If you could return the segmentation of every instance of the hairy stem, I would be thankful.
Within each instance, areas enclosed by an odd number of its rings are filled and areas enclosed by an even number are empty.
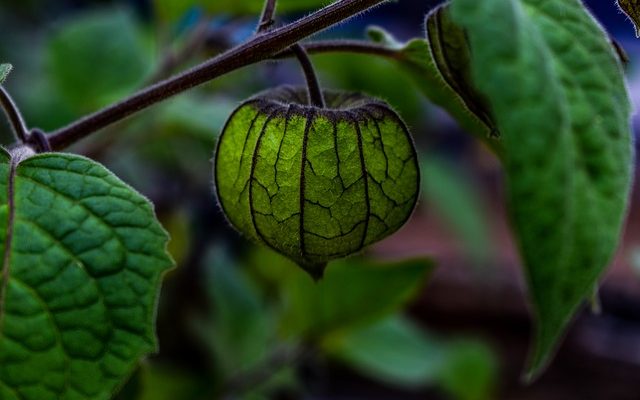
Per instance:
[[[390,59],[401,59],[402,53],[396,49],[368,41],[360,40],[327,40],[323,41],[316,41],[302,45],[309,54],[335,53],[336,52],[355,53],[379,56]],[[292,50],[286,50],[273,57],[277,59],[294,56]]]
[[[325,108],[325,103],[324,98],[317,75],[308,54],[305,50],[299,43],[295,43],[290,48],[293,53],[302,67],[307,85],[309,102],[310,104],[320,108]],[[262,16],[258,28],[258,34],[270,29],[274,23],[274,19],[277,2],[277,0],[266,0]]]
[[[149,87],[120,102],[115,104],[51,133],[50,142],[53,150],[60,150],[111,124],[121,120],[168,98],[243,67],[268,59],[292,45],[309,36],[350,18],[388,0],[340,0],[314,13],[285,26],[254,37],[246,42],[210,60],[176,76]]]
[[[262,33],[268,30],[273,26],[274,22],[274,17],[276,8],[277,0],[266,0],[264,8],[257,30],[258,34]]]
[[[0,86],[0,104],[6,115],[17,140],[22,143],[26,143],[28,139],[29,130],[17,106],[8,92],[4,87]]]
[[[314,68],[309,56],[303,47],[299,44],[296,44],[290,47],[298,60],[303,70],[306,79],[310,104],[320,108],[325,108],[325,100]]]

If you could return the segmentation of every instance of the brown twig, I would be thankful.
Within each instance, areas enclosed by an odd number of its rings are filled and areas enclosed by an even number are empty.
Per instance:
[[[299,44],[294,44],[291,48],[302,68],[306,79],[310,104],[320,108],[325,108],[325,102],[318,78],[309,56],[303,47]]]
[[[343,52],[348,53],[353,53],[379,56],[390,59],[398,59],[402,58],[402,53],[396,49],[364,40],[326,40],[322,41],[316,41],[302,45],[308,53],[313,55],[317,54]],[[277,59],[288,58],[294,56],[292,49],[288,49],[276,55],[272,58]]]
[[[63,149],[72,144],[109,125],[124,119],[157,103],[228,73],[244,67],[267,59],[305,38],[346,20],[388,0],[340,0],[314,13],[285,26],[254,37],[246,42],[214,58],[178,75],[147,88],[122,101],[90,115],[51,133],[50,142],[54,150]]]
[[[4,87],[0,86],[0,105],[6,114],[12,129],[17,140],[22,143],[28,142],[29,130],[19,109],[8,92]]]
[[[265,4],[257,29],[257,34],[263,33],[267,31],[272,27],[275,22],[274,18],[277,2],[277,0],[266,0]]]

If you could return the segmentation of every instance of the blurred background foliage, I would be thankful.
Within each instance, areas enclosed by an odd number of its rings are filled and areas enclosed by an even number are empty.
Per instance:
[[[150,198],[172,239],[170,250],[179,267],[167,276],[158,313],[159,353],[145,361],[117,397],[122,400],[397,398],[488,400],[493,398],[530,398],[517,382],[527,340],[526,312],[520,281],[509,266],[518,264],[502,216],[500,173],[495,159],[440,110],[431,106],[410,78],[391,63],[364,55],[321,55],[314,58],[324,87],[362,91],[385,99],[399,111],[413,131],[422,160],[423,196],[412,222],[397,235],[363,255],[330,264],[326,278],[317,284],[289,261],[261,247],[251,246],[230,228],[215,203],[210,160],[220,128],[237,103],[259,91],[283,83],[303,83],[296,63],[288,60],[251,66],[184,94],[109,128],[71,149],[104,163],[120,177]],[[252,34],[263,0],[0,0],[0,62],[11,62],[16,69],[7,83],[30,124],[50,131],[126,96],[129,93],[235,46]],[[323,37],[364,38],[368,25],[382,25],[402,41],[423,35],[422,18],[439,1],[402,0],[320,35]],[[633,32],[616,13],[612,3],[591,1],[590,5],[626,45]],[[279,12],[283,22],[327,4],[326,0],[279,0]],[[467,302],[490,308],[488,324],[495,324],[496,318],[514,331],[517,350],[501,341],[503,330],[487,324],[485,313],[463,306]],[[5,124],[0,125],[0,143],[10,145],[13,141]],[[513,303],[520,313],[503,310]]]

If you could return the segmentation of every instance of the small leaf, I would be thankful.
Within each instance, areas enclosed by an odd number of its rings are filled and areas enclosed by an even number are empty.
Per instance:
[[[332,263],[322,281],[315,283],[295,269],[288,267],[289,275],[281,276],[285,308],[282,323],[282,330],[288,335],[318,338],[335,331],[368,324],[397,311],[418,294],[419,290],[423,287],[434,265],[429,261],[421,259],[383,264],[373,264],[362,261],[344,260]]]
[[[462,400],[491,400],[496,398],[495,393],[498,380],[498,364],[495,355],[490,348],[483,343],[473,340],[460,340],[456,339],[445,343],[446,349],[446,355],[442,373],[439,377],[440,386],[455,398]]]
[[[323,343],[323,347],[328,354],[367,376],[390,385],[404,387],[410,389],[418,389],[437,386],[452,394],[454,398],[462,400],[488,400],[493,398],[497,375],[495,355],[484,345],[474,341],[453,340],[447,341],[433,337],[405,317],[395,315],[362,329],[336,333],[327,338]]]
[[[13,67],[11,64],[0,64],[0,84],[2,84],[7,78],[11,71],[12,71]]]
[[[371,26],[367,28],[367,35],[373,42],[384,45],[387,47],[394,49],[401,49],[403,46],[403,44],[397,41],[395,37],[382,28],[378,26]]]
[[[217,247],[208,258],[208,263],[211,267],[206,272],[206,285],[210,294],[213,313],[212,320],[201,323],[200,335],[205,343],[210,346],[216,358],[216,362],[222,365],[222,372],[228,377],[250,369],[264,361],[273,345],[275,326],[272,315],[265,305],[258,291],[241,271],[238,264],[234,264],[223,249]]]
[[[588,297],[610,261],[619,241],[622,223],[627,210],[632,162],[630,123],[630,106],[621,66],[606,34],[578,0],[454,0],[451,7],[454,20],[466,29],[471,47],[473,78],[479,90],[487,96],[502,136],[511,218],[528,273],[529,285],[537,319],[535,346],[530,363],[530,378],[540,373],[548,362],[571,318]]]
[[[410,76],[422,93],[426,96],[435,104],[445,109],[465,130],[479,139],[495,152],[499,154],[501,150],[499,141],[495,140],[496,130],[494,125],[489,123],[488,111],[482,111],[483,118],[471,110],[464,97],[447,80],[438,66],[436,59],[436,53],[429,41],[424,39],[413,39],[405,44],[403,48],[399,50],[395,59],[399,66]],[[439,49],[442,43],[434,42]],[[477,100],[478,104],[484,100]],[[433,13],[432,17],[438,14]],[[386,39],[395,41],[396,39]]]
[[[492,113],[485,97],[477,91],[471,78],[470,61],[471,56],[465,32],[451,21],[449,6],[445,4],[436,8],[426,18],[426,29],[431,57],[444,81],[462,100],[468,110],[484,124],[487,129],[491,131],[491,137],[499,137],[493,118]]]
[[[166,251],[167,235],[157,222],[150,203],[101,166],[83,157],[65,154],[44,154],[26,158],[14,151],[11,156],[3,150],[0,155],[0,216],[0,254],[4,255],[0,280],[0,398],[4,400],[85,399],[108,399],[132,372],[139,359],[156,348],[153,324],[161,274],[173,265]]]
[[[472,261],[477,265],[486,264],[490,259],[494,246],[491,239],[490,224],[487,219],[488,211],[483,203],[482,197],[455,164],[441,159],[434,155],[424,156],[421,162],[422,180],[422,193],[427,205],[433,207],[434,211],[453,231],[461,240],[465,246],[468,254],[472,257]]]
[[[366,375],[386,383],[415,389],[434,385],[441,371],[442,362],[445,355],[443,346],[434,339],[429,337],[408,319],[397,316],[392,316],[381,321],[363,328],[346,332],[339,332],[329,337],[324,343],[323,347],[334,357],[355,368]]]
[[[385,103],[357,94],[327,92],[326,97],[330,108],[318,108],[307,105],[306,90],[282,87],[248,100],[232,114],[221,135],[215,157],[215,179],[218,199],[228,219],[235,228],[254,241],[270,247],[294,260],[316,278],[320,278],[328,261],[354,254],[392,234],[405,224],[416,205],[419,188],[419,167],[413,142],[406,127],[394,111]]]
[[[640,0],[618,0],[618,5],[623,12],[628,16],[634,25],[636,36],[640,38],[640,31],[639,27],[640,23]]]

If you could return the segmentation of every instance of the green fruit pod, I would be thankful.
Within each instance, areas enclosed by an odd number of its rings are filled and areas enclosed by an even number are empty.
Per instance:
[[[257,95],[241,104],[229,118],[219,139],[214,160],[215,186],[219,202],[229,222],[240,232],[254,241],[268,246],[292,259],[316,278],[320,278],[328,261],[354,254],[397,231],[408,219],[415,208],[419,191],[419,167],[414,144],[405,124],[386,103],[359,94],[325,91],[326,109],[309,105],[305,88],[283,86]]]

